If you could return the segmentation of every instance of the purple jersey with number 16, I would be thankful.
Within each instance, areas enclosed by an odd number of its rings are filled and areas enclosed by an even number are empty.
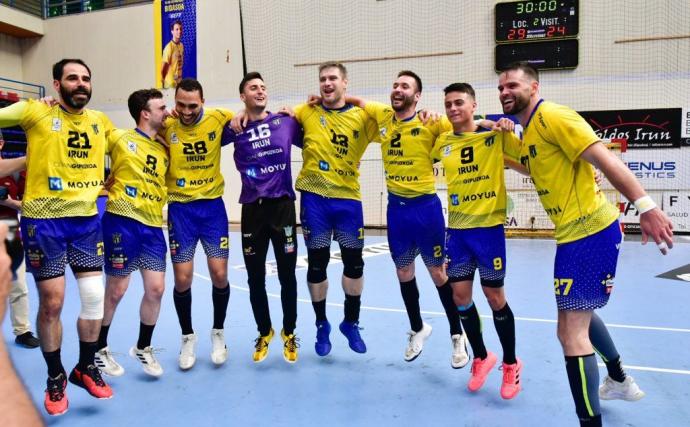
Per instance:
[[[260,198],[278,198],[284,196],[288,196],[294,200],[295,196],[292,184],[290,161],[291,145],[302,147],[303,134],[300,126],[294,118],[287,116],[270,113],[264,120],[249,122],[242,133],[237,134],[227,124],[224,129],[222,139],[222,145],[235,143],[234,160],[237,168],[241,175],[242,187],[239,202],[243,204],[251,203]]]

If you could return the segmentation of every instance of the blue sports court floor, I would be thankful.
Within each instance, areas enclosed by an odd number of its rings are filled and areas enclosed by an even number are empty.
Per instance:
[[[451,348],[447,323],[436,293],[420,260],[417,267],[424,319],[433,326],[433,333],[419,358],[409,364],[403,360],[408,324],[385,237],[368,237],[361,324],[369,352],[362,355],[352,352],[335,326],[332,333],[333,351],[323,359],[314,353],[314,318],[305,281],[305,261],[298,268],[299,295],[297,332],[301,339],[299,361],[292,366],[282,359],[282,343],[278,337],[272,343],[269,356],[263,363],[254,364],[251,358],[256,329],[251,312],[237,233],[233,233],[230,266],[231,297],[225,333],[231,356],[225,365],[216,369],[210,360],[211,290],[205,259],[199,246],[193,292],[193,319],[199,341],[196,366],[185,373],[177,368],[180,333],[172,301],[172,267],[168,268],[166,294],[152,344],[163,349],[157,356],[166,372],[158,380],[147,376],[126,352],[138,336],[138,307],[142,293],[141,278],[136,274],[119,308],[110,332],[110,347],[127,371],[123,377],[107,378],[116,393],[112,400],[97,401],[72,384],[67,389],[71,409],[63,416],[45,419],[49,426],[160,426],[258,425],[399,426],[445,425],[466,426],[577,426],[576,419],[555,329],[556,312],[552,286],[552,266],[556,243],[546,240],[508,240],[507,299],[516,315],[517,352],[525,364],[522,376],[523,392],[513,401],[503,401],[498,394],[502,373],[496,368],[479,394],[470,394],[466,389],[470,366],[457,371],[450,367]],[[637,242],[625,242],[622,250],[611,304],[598,312],[607,324],[629,371],[648,395],[636,403],[617,401],[601,402],[606,426],[690,426],[690,321],[687,317],[690,282],[654,277],[690,263],[690,243],[678,244],[666,258],[661,256],[654,245],[642,246]],[[2,329],[15,365],[42,413],[46,370],[40,351],[16,347],[6,318]],[[79,307],[75,281],[71,277],[62,318],[64,323],[63,362],[68,370],[76,363],[78,345],[75,323]],[[328,316],[334,326],[341,320],[343,295],[340,285],[341,264],[331,261]],[[474,296],[483,317],[486,347],[500,354],[500,347],[486,303],[477,283]],[[273,324],[279,331],[281,319],[278,279],[274,274],[267,279]],[[32,317],[37,309],[37,297],[30,278]],[[300,255],[305,253],[300,237]]]

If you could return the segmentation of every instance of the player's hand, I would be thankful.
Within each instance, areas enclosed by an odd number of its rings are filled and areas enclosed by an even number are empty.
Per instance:
[[[155,137],[156,140],[168,149],[169,149],[169,144],[165,137],[159,133],[157,133]]]
[[[320,105],[322,101],[322,100],[321,96],[312,94],[308,96],[307,103],[309,106],[313,106]]]
[[[0,322],[4,318],[6,303],[11,286],[12,277],[11,268],[11,260],[9,256],[4,241],[5,243],[8,233],[8,225],[4,223],[0,222]]]
[[[595,168],[594,178],[595,182],[599,187],[603,184],[604,180],[604,175],[600,170]]]
[[[442,114],[439,113],[431,110],[425,109],[423,109],[419,111],[418,115],[423,124],[427,124],[429,122],[435,122],[441,119],[442,115]]]
[[[507,118],[504,117],[495,122],[490,121],[485,119],[483,122],[493,123],[493,126],[487,127],[482,124],[479,124],[483,127],[498,131],[505,132],[513,132],[515,128],[515,123]]]
[[[40,102],[51,107],[58,104],[58,101],[53,98],[53,97],[49,95],[39,99],[39,103]]]
[[[180,118],[179,117],[179,115],[178,111],[174,108],[171,109],[167,111],[167,113],[170,116],[176,119]]]
[[[640,215],[640,227],[642,234],[642,245],[647,244],[650,237],[657,245],[662,254],[666,255],[673,246],[673,224],[667,216],[661,209],[657,207]]]
[[[234,132],[238,134],[243,132],[244,127],[245,128],[248,121],[248,116],[243,108],[242,110],[238,111],[230,122],[230,126]]]
[[[115,182],[114,174],[112,173],[110,173],[106,179],[103,186],[105,190],[109,192],[112,188]]]
[[[278,114],[286,115],[291,117],[293,118],[295,117],[295,113],[293,109],[291,107],[287,106],[283,106],[278,112]]]

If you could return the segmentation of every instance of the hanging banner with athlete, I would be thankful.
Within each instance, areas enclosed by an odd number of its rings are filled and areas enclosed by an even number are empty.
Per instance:
[[[196,78],[197,74],[196,60],[197,56],[196,39],[196,0],[155,0],[153,4],[154,10],[154,29],[155,65],[155,79],[157,88],[174,88],[182,78]]]

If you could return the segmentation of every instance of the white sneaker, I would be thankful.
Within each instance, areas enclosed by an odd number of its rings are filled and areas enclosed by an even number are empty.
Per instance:
[[[116,377],[123,375],[125,371],[123,367],[116,362],[112,354],[114,353],[110,352],[108,345],[95,353],[94,362],[96,367],[100,368],[100,371],[107,375]]]
[[[182,335],[181,340],[181,348],[178,360],[179,366],[182,370],[187,370],[193,367],[195,363],[196,359],[195,352],[195,348],[197,340],[196,333],[186,335]]]
[[[153,354],[154,350],[151,346],[148,346],[142,350],[137,348],[138,347],[134,346],[129,350],[129,354],[140,362],[145,373],[152,376],[157,377],[161,376],[163,374],[163,370],[161,366],[154,356]]]
[[[452,368],[457,369],[462,368],[467,365],[469,361],[469,357],[467,349],[467,340],[465,334],[456,334],[451,336],[453,350],[452,354],[451,363]]]
[[[633,377],[627,375],[625,380],[621,383],[614,380],[607,375],[599,389],[599,397],[603,400],[612,400],[614,399],[630,401],[635,401],[639,400],[645,396],[645,394],[634,381]]]
[[[225,343],[224,334],[224,329],[212,329],[211,334],[212,349],[211,356],[212,362],[217,365],[223,364],[227,359],[228,355],[228,351]]]
[[[432,328],[428,323],[423,323],[423,326],[421,330],[417,332],[411,330],[407,333],[409,336],[409,340],[408,345],[405,351],[404,358],[405,361],[410,362],[416,359],[421,353],[425,342],[432,333]]]

